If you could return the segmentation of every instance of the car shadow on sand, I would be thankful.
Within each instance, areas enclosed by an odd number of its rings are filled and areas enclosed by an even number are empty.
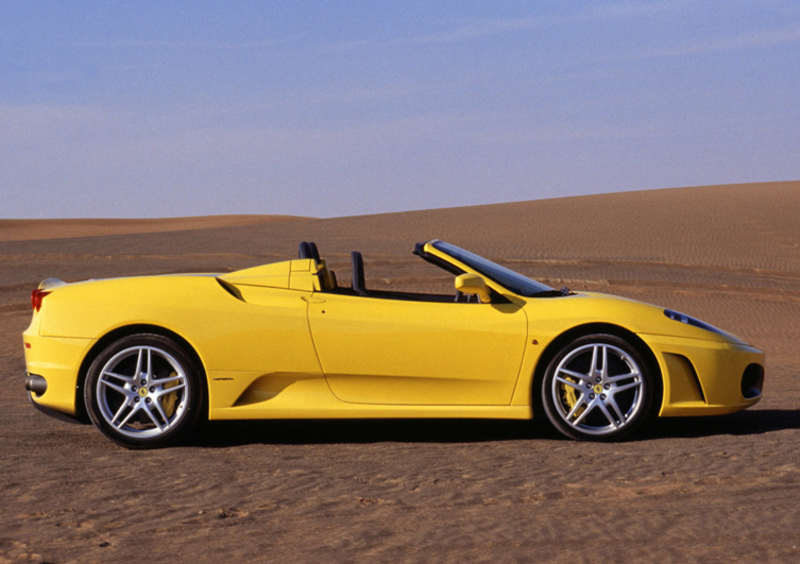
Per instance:
[[[420,443],[460,443],[523,440],[545,437],[550,429],[533,427],[529,421],[483,420],[433,420],[419,419],[409,420],[381,419],[377,420],[286,420],[264,421],[230,421],[210,422],[191,440],[190,445],[211,448],[222,448],[247,444],[359,444],[387,442]]]
[[[500,441],[547,440],[565,440],[544,421],[467,420],[395,420],[285,420],[263,421],[228,421],[210,422],[191,439],[187,446],[210,448],[222,448],[252,444],[360,444],[386,442],[421,443],[475,443]],[[724,416],[658,419],[639,432],[633,440],[642,441],[673,438],[695,438],[722,435],[753,435],[789,429],[800,429],[800,410],[751,410]]]
[[[722,416],[674,418],[666,418],[657,420],[647,429],[642,438],[683,438],[702,437],[720,435],[731,435],[735,436],[754,435],[777,431],[792,429],[800,429],[800,410],[753,409]]]

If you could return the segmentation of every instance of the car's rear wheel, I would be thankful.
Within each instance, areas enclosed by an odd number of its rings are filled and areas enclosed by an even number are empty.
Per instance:
[[[542,404],[548,418],[555,428],[567,437],[582,440],[618,440],[631,434],[645,421],[651,408],[654,392],[654,382],[648,365],[638,350],[626,340],[611,334],[594,334],[578,338],[567,344],[553,357],[546,370],[541,391]]]
[[[138,334],[125,337],[113,343],[101,352],[89,368],[84,388],[84,398],[88,413],[95,426],[109,439],[128,448],[155,448],[175,444],[189,433],[200,418],[205,393],[196,362],[173,340],[157,334]]]

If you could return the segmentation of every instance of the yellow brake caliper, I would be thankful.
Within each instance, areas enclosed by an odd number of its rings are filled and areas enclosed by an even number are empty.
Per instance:
[[[565,384],[561,384],[561,392],[562,400],[568,407],[568,411],[571,411],[577,403],[578,399],[576,395],[576,390],[571,386]],[[582,413],[583,409],[579,409],[573,416],[577,417]],[[571,382],[578,383],[574,379],[570,378],[565,378]]]
[[[168,418],[171,418],[175,410],[175,406],[178,396],[177,392],[173,392],[162,396],[161,403]],[[178,385],[178,380],[164,384],[164,389],[169,389]],[[174,377],[178,375],[174,372],[172,372],[169,377]]]

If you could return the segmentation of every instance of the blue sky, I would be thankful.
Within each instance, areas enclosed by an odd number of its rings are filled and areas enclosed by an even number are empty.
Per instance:
[[[800,179],[800,4],[796,0],[597,2],[492,1],[210,2],[5,1],[0,6],[0,218],[81,217],[156,217],[240,213],[274,213],[325,217],[526,200],[603,192],[699,185]]]

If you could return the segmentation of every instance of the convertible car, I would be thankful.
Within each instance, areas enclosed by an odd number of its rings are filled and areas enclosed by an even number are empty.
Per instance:
[[[751,406],[760,400],[764,377],[764,354],[733,336],[684,314],[620,297],[554,289],[446,242],[434,240],[416,245],[414,254],[453,275],[453,293],[446,295],[385,291],[366,288],[362,255],[352,252],[352,285],[342,288],[313,243],[300,243],[299,258],[219,275],[169,275],[96,280],[68,284],[56,279],[45,279],[32,294],[33,319],[23,336],[27,367],[26,387],[32,404],[48,414],[91,421],[109,439],[128,448],[150,448],[176,444],[203,420],[301,418],[481,418],[528,419],[543,416],[562,434],[574,439],[615,440],[629,436],[650,416],[672,417],[731,413]]]

